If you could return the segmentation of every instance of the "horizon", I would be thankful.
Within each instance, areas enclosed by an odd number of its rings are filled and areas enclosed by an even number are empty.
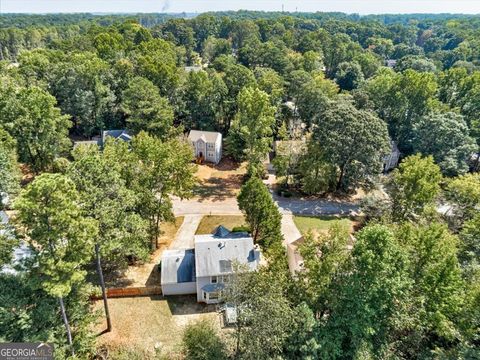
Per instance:
[[[0,14],[58,14],[79,13],[102,14],[142,14],[155,13],[178,14],[184,13],[197,14],[205,12],[237,11],[242,10],[274,12],[274,11],[297,12],[340,12],[348,14],[373,15],[388,14],[457,14],[480,15],[480,0],[391,0],[387,2],[383,0],[339,0],[335,1],[323,0],[260,0],[256,1],[250,0],[231,0],[227,1],[211,0],[162,0],[158,1],[152,0],[85,0],[78,2],[67,0],[0,0]]]

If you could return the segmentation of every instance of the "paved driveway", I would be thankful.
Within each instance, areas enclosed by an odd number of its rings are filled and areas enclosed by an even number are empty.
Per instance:
[[[193,215],[185,215],[184,220],[181,226],[178,230],[175,239],[170,246],[171,249],[188,249],[194,247],[194,236],[197,229],[203,216],[202,214],[197,214]]]

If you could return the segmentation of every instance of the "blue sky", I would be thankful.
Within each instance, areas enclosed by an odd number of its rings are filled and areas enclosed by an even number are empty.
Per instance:
[[[459,13],[480,14],[480,0],[242,0],[100,0],[0,0],[0,13],[14,12],[33,13],[78,12],[196,12],[245,9],[254,10],[281,10],[283,3],[285,11],[340,11],[348,13],[358,13],[362,14],[381,13]]]

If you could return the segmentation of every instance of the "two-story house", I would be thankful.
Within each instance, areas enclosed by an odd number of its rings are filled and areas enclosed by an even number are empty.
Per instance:
[[[256,270],[260,262],[260,250],[253,243],[253,239],[246,233],[233,233],[221,226],[212,234],[195,236],[193,249],[166,250],[163,254],[161,264],[161,281],[162,291],[164,295],[196,294],[198,302],[210,304],[218,303],[221,291],[227,286],[233,275],[235,263],[251,271]]]
[[[188,136],[188,141],[192,144],[194,151],[194,155],[200,163],[204,161],[211,162],[217,165],[220,161],[222,156],[222,134],[217,132],[202,131],[196,130],[191,130]]]

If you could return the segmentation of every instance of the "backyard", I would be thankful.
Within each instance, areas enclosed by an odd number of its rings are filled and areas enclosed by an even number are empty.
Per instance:
[[[103,316],[97,326],[98,344],[108,346],[109,352],[120,352],[118,351],[137,353],[141,352],[143,356],[137,358],[152,358],[156,351],[160,351],[169,358],[175,358],[180,352],[180,346],[183,330],[187,324],[200,320],[207,319],[220,329],[220,317],[213,306],[207,306],[197,303],[195,296],[170,296],[166,299],[162,296],[145,296],[143,297],[133,297],[109,299],[109,306],[113,329],[108,333],[101,333],[106,326]],[[103,306],[102,301],[97,301],[94,306],[102,316]]]

